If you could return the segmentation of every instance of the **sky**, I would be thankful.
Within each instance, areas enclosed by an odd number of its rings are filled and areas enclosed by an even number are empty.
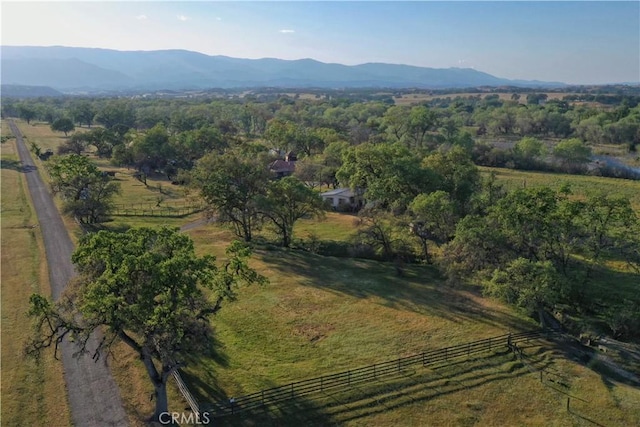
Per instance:
[[[553,81],[575,84],[597,84],[640,81],[640,1],[572,1],[566,2],[484,1],[318,1],[271,2],[267,1],[190,2],[152,1],[14,2],[2,0],[0,8],[2,28],[1,45],[94,47],[124,50],[184,49],[208,54],[245,58],[315,59],[320,61],[351,65],[373,62],[395,63],[437,68],[473,68],[502,78]]]

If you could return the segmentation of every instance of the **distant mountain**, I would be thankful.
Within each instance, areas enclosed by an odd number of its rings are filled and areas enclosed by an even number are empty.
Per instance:
[[[312,59],[286,60],[269,58],[259,59],[242,59],[223,56],[211,56],[186,50],[124,51],[90,48],[1,46],[2,84],[48,86],[64,92],[77,91],[122,90],[173,90],[244,87],[316,87],[339,88],[355,87],[418,88],[452,88],[485,86],[556,87],[565,85],[561,83],[502,79],[483,72],[467,68],[438,69],[395,64],[371,63],[353,66],[320,62]]]
[[[8,85],[2,84],[0,87],[0,96],[8,98],[26,98],[49,97],[56,97],[63,96],[65,95],[61,92],[46,86],[34,86],[12,85]]]

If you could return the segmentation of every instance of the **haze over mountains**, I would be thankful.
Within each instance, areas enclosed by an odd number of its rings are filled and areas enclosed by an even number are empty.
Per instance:
[[[468,68],[439,69],[395,64],[371,63],[353,66],[324,63],[312,59],[286,60],[269,58],[261,59],[242,59],[223,56],[212,56],[185,50],[133,51],[122,51],[94,48],[1,46],[2,85],[46,86],[62,92],[120,90],[180,90],[218,88],[257,87],[315,87],[338,88],[371,87],[400,88],[412,87],[421,88],[451,88],[487,86],[558,87],[563,83],[503,79],[483,72]]]

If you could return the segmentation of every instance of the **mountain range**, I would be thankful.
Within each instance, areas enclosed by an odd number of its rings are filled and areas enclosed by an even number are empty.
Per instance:
[[[488,86],[557,87],[563,83],[503,79],[471,68],[454,68],[440,69],[396,64],[372,63],[350,66],[333,63],[324,63],[312,59],[286,60],[270,58],[258,59],[243,59],[224,56],[211,56],[187,50],[125,51],[96,48],[10,46],[2,46],[0,52],[2,85],[43,86],[67,93],[78,91],[133,90],[187,90],[194,89],[259,87],[374,88],[452,88]]]

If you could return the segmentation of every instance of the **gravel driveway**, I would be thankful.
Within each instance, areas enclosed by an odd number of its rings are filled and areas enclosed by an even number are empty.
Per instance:
[[[111,426],[128,426],[128,420],[123,408],[118,388],[111,375],[104,357],[95,363],[90,356],[72,357],[77,348],[66,340],[61,347],[60,355],[63,365],[72,422],[76,427]],[[74,268],[71,262],[71,257],[74,247],[46,185],[41,179],[21,135],[20,131],[12,120],[7,121],[16,139],[19,156],[24,168],[29,190],[43,237],[48,265],[52,296],[54,300],[58,299],[68,282],[75,274]],[[97,347],[95,333],[89,344],[89,349]]]

